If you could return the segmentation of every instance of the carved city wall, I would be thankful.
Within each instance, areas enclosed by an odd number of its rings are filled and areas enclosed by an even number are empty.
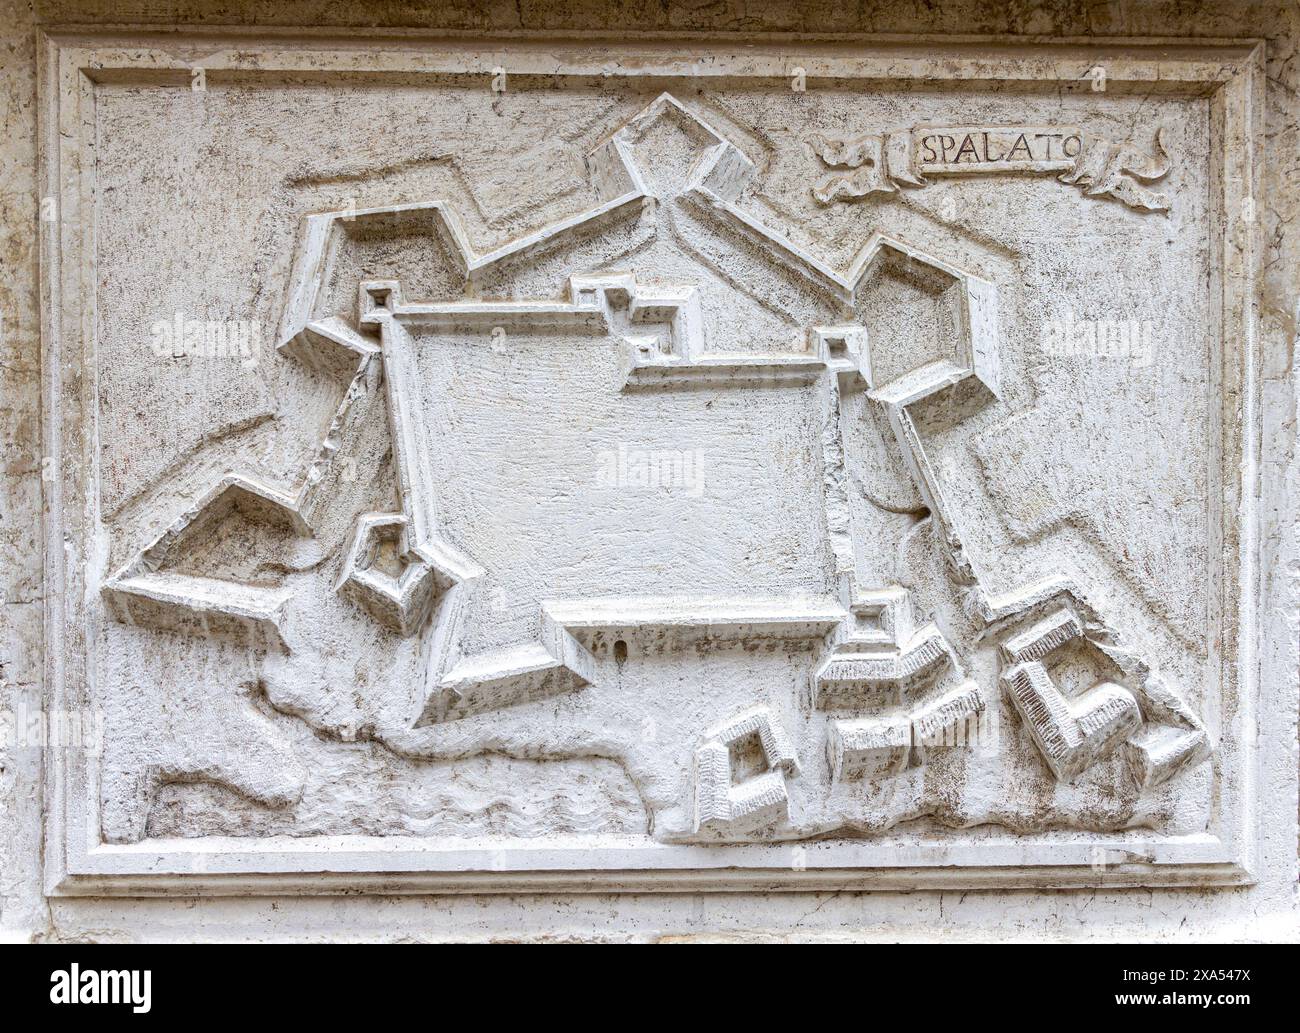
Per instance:
[[[692,42],[446,37],[345,46],[332,38],[145,36],[55,33],[43,39],[41,169],[46,577],[42,711],[77,729],[83,748],[46,751],[44,889],[53,898],[252,893],[1229,887],[1255,884],[1261,869],[1261,723],[1294,721],[1271,651],[1261,533],[1277,505],[1262,414],[1265,50],[1257,40],[926,45]]]

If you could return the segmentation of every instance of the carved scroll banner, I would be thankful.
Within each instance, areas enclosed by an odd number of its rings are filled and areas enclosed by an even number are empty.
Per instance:
[[[928,126],[851,138],[811,137],[809,142],[822,163],[836,170],[820,179],[813,188],[814,197],[823,204],[926,185],[926,176],[1060,173],[1061,182],[1079,186],[1088,197],[1111,197],[1136,210],[1169,211],[1171,199],[1145,185],[1164,179],[1170,168],[1158,127],[1146,152],[1129,143],[1117,144],[1088,136],[1076,126]]]

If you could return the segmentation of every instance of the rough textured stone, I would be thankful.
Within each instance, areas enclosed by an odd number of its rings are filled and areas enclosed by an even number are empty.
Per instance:
[[[1297,13],[1287,5],[949,5],[923,15],[891,5],[436,5],[5,5],[0,229],[5,471],[4,703],[19,741],[0,744],[0,927],[16,938],[715,938],[1294,938],[1297,798],[1294,401]],[[274,29],[304,24],[458,31],[337,49],[325,30],[289,51]],[[31,714],[67,719],[44,750],[23,741]],[[1029,39],[912,46],[871,33]],[[136,23],[117,38],[58,26]],[[202,26],[239,24],[237,49]],[[852,898],[873,891],[871,928]]]

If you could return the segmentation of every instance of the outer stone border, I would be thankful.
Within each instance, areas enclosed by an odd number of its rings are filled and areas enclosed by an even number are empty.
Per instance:
[[[88,758],[53,750],[47,755],[46,888],[49,895],[264,894],[303,892],[442,892],[787,890],[1222,885],[1250,883],[1259,846],[1257,725],[1261,653],[1282,652],[1265,632],[1258,562],[1261,527],[1259,369],[1257,314],[1258,224],[1248,217],[1259,189],[1263,120],[1263,45],[1257,41],[919,41],[739,44],[702,37],[625,40],[533,34],[483,39],[406,34],[377,35],[365,41],[262,29],[246,32],[59,32],[43,36],[40,72],[42,194],[56,203],[59,219],[41,224],[44,443],[50,479],[46,483],[46,707],[77,709],[92,671],[87,658],[101,576],[93,567],[96,508],[95,254],[90,219],[97,197],[94,139],[96,84],[147,80],[188,88],[193,67],[202,67],[210,81],[274,79],[289,73],[385,77],[525,75],[760,78],[787,81],[798,66],[810,80],[849,78],[964,82],[1077,81],[1104,61],[1110,91],[1160,90],[1210,98],[1212,135],[1211,302],[1223,351],[1211,410],[1222,414],[1211,450],[1222,462],[1209,494],[1218,505],[1211,573],[1216,582],[1221,692],[1237,704],[1220,734],[1220,806],[1213,833],[1170,838],[1138,832],[1087,840],[1073,833],[1030,836],[975,833],[932,844],[907,839],[718,847],[647,845],[637,837],[586,838],[495,851],[479,843],[357,837],[249,840],[218,838],[111,845],[99,841],[98,772]]]

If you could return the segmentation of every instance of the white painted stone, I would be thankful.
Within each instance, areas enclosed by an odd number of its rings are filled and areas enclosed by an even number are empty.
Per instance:
[[[1107,90],[1073,89],[1090,65],[1046,43],[934,45],[904,57],[887,47],[738,49],[704,37],[708,75],[690,52],[645,40],[338,44],[253,36],[204,57],[204,89],[194,89],[182,36],[146,47],[96,35],[49,38],[40,188],[61,214],[42,244],[46,567],[43,689],[46,709],[103,716],[102,748],[48,752],[43,895],[86,917],[129,897],[618,891],[633,925],[641,891],[744,891],[747,928],[781,932],[769,891],[1123,888],[1214,891],[1286,877],[1264,839],[1295,834],[1295,697],[1294,604],[1274,581],[1294,428],[1265,396],[1266,336],[1260,314],[1263,55],[1252,43],[1106,49]],[[131,903],[123,929],[172,920]],[[992,902],[968,928],[991,933],[1005,920]]]

